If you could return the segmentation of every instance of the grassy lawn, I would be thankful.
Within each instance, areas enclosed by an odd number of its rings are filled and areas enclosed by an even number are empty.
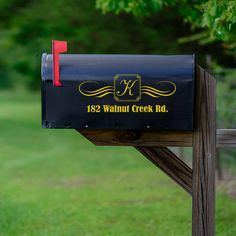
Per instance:
[[[117,147],[96,147],[73,130],[46,130],[41,128],[40,95],[1,93],[0,98],[0,236],[16,236],[20,235],[39,236],[150,236],[191,236],[191,199],[186,193],[139,154],[131,148]],[[236,235],[236,200],[223,192],[217,192],[217,235]]]

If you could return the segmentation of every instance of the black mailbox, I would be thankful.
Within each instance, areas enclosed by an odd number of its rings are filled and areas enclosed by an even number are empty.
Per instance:
[[[66,54],[60,55],[60,62],[58,66],[58,72],[60,67],[60,86],[55,86],[54,78],[55,74],[52,54],[42,54],[42,119],[43,127],[50,128],[64,128],[100,130],[173,130],[193,130],[194,96],[194,76],[195,64],[193,55],[178,55],[170,56],[148,55],[88,55]]]

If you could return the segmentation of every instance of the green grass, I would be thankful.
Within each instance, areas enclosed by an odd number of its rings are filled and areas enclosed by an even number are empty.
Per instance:
[[[191,198],[167,177],[146,160],[136,151],[128,147],[96,147],[79,134],[72,130],[47,130],[41,128],[40,98],[38,94],[24,94],[2,93],[0,97],[0,236],[16,236],[20,235],[39,236],[157,236],[191,236]],[[217,194],[217,235],[236,235],[236,203],[235,199],[228,197],[223,191]]]

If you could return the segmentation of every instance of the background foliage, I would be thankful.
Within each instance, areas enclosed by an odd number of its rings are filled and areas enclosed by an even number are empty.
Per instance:
[[[188,0],[122,0],[97,0],[97,8],[100,9],[105,13],[110,11],[118,14],[122,12],[131,13],[137,16],[146,16],[167,9],[175,10],[176,14],[180,16],[184,22],[188,22],[192,29],[201,29],[201,32],[196,34],[191,37],[188,37],[189,40],[198,40],[198,42],[202,44],[207,43],[211,43],[215,41],[219,41],[223,42],[223,45],[227,51],[235,56],[236,48],[235,36],[236,36],[236,0],[198,0],[194,1]]]
[[[40,61],[42,52],[51,52],[51,39],[66,39],[69,43],[69,51],[73,53],[126,53],[161,54],[196,53],[201,65],[205,64],[205,55],[210,54],[220,65],[232,65],[233,57],[225,55],[224,48],[234,50],[235,16],[235,1],[221,1],[220,5],[215,1],[197,1],[193,2],[185,0],[179,1],[145,0],[127,0],[123,1],[111,0],[97,0],[96,5],[94,0],[66,0],[39,1],[7,0],[0,0],[0,46],[1,50],[0,59],[0,88],[8,87],[26,87],[32,89],[40,89]],[[101,14],[100,8],[103,12],[111,11],[119,14]],[[206,40],[212,44],[203,46],[199,43]],[[224,41],[223,46],[218,40]],[[189,41],[195,38],[199,41]],[[204,30],[198,30],[202,26]],[[99,10],[95,9],[95,4]]]

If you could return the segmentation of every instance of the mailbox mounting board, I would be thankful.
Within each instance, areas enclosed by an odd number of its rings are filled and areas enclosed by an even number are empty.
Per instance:
[[[43,127],[50,128],[65,128],[99,130],[161,130],[166,131],[189,130],[193,130],[194,126],[193,118],[194,106],[194,78],[195,66],[194,55],[173,55],[169,56],[151,55],[114,55],[64,54],[60,55],[60,78],[62,86],[58,87],[53,85],[53,60],[51,54],[43,54],[41,71],[42,73],[42,121]]]

